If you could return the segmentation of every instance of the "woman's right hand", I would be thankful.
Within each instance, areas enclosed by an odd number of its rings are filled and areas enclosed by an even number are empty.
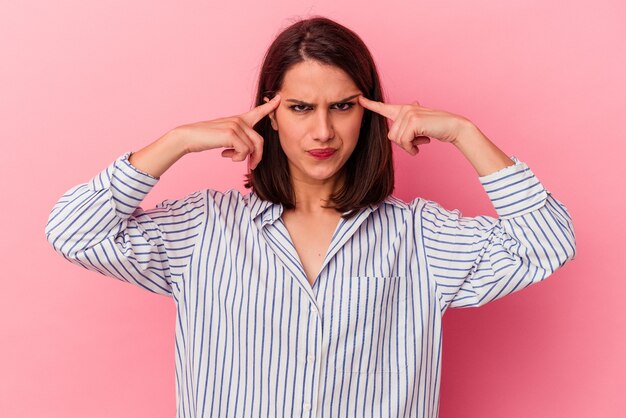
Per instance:
[[[244,161],[249,155],[250,159],[249,163],[251,170],[255,168],[261,160],[262,156],[264,139],[253,128],[261,119],[276,109],[280,102],[280,97],[278,93],[273,99],[243,114],[206,121],[198,122],[180,126],[175,128],[184,139],[187,152],[198,152],[218,148],[225,148],[220,155],[226,158],[230,158],[234,161]]]
[[[217,148],[225,148],[222,152],[223,157],[230,158],[234,161],[243,161],[249,155],[249,165],[251,169],[256,168],[262,157],[263,147],[263,139],[253,128],[256,123],[276,109],[281,100],[278,93],[273,99],[240,115],[193,123],[179,126],[171,130],[157,140],[138,151],[131,154],[129,162],[138,169],[158,178],[170,167],[184,155],[191,152],[200,152]]]

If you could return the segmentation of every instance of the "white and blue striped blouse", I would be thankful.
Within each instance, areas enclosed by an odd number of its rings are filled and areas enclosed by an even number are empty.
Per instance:
[[[441,372],[442,316],[448,307],[477,307],[543,280],[575,255],[575,236],[568,210],[545,189],[526,164],[512,157],[516,164],[479,179],[496,209],[499,219],[485,216],[463,217],[458,210],[446,210],[433,201],[417,198],[408,204],[390,195],[384,202],[360,210],[351,220],[340,219],[315,284],[310,286],[281,217],[282,206],[261,200],[252,192],[201,190],[180,200],[167,200],[147,211],[138,206],[158,180],[130,165],[127,152],[89,182],[76,186],[65,193],[51,211],[46,228],[47,238],[56,251],[75,264],[164,295],[172,296],[177,306],[175,353],[177,417],[262,417],[303,416],[328,417],[438,417]]]

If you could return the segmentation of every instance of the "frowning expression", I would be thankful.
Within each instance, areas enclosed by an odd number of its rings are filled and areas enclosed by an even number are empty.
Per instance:
[[[280,105],[270,116],[273,128],[277,130],[281,146],[288,159],[292,180],[314,183],[333,181],[354,150],[358,140],[364,109],[358,103],[357,96],[362,93],[348,75],[340,68],[308,60],[296,64],[285,73],[282,87],[277,93],[281,95]]]

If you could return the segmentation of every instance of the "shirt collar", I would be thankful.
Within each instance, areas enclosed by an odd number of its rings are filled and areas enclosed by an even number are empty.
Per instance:
[[[410,208],[409,204],[402,200],[392,195],[390,195],[385,198],[383,202],[387,204],[390,204],[399,208],[404,209],[408,209]]]
[[[282,216],[283,209],[283,205],[279,203],[274,203],[270,201],[263,200],[253,191],[245,196],[251,213],[252,219],[255,219],[260,216],[261,226],[264,226],[268,223],[273,223]],[[392,195],[389,195],[380,203],[369,205],[361,210],[368,210],[373,213],[382,204],[389,204],[404,209],[408,209],[409,207],[407,203]]]
[[[261,221],[263,226],[268,223],[274,223],[282,214],[283,208],[282,204],[269,201],[263,200],[253,191],[245,196],[253,220],[256,220],[257,217],[261,216]]]

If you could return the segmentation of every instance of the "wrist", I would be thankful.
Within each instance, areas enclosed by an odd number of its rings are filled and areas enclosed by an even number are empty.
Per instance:
[[[480,176],[485,176],[511,165],[516,164],[509,157],[484,135],[478,127],[470,122],[465,124],[462,131],[453,143],[456,147],[474,167]]]
[[[462,118],[458,120],[457,134],[454,138],[450,143],[454,145],[458,148],[462,147],[469,142],[479,139],[484,136],[477,126],[468,119]]]
[[[176,156],[177,159],[183,156],[192,152],[188,143],[186,139],[188,136],[184,134],[181,128],[177,127],[167,132],[166,134],[162,136],[161,140],[166,144],[169,149],[171,149]]]

